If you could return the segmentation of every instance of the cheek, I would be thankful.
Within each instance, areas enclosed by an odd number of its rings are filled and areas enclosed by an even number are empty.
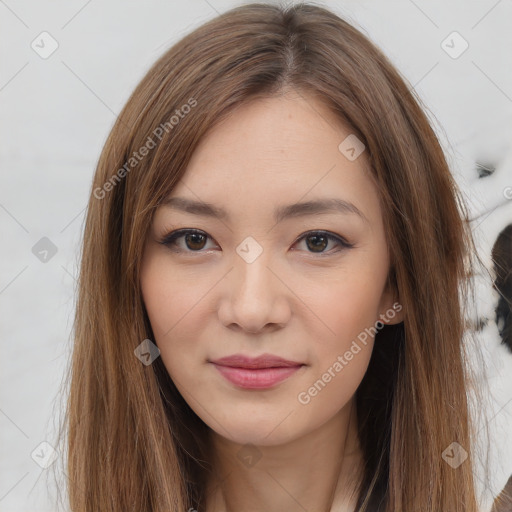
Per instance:
[[[379,308],[387,274],[385,267],[376,265],[370,259],[359,258],[352,265],[348,265],[341,271],[332,274],[331,279],[318,280],[315,286],[309,283],[309,292],[305,301],[320,321],[312,324],[318,326],[309,333],[310,340],[315,340],[311,353],[315,379],[319,379],[317,388],[321,390],[318,394],[319,402],[325,402],[326,407],[331,408],[330,402],[334,408],[350,399],[364,376],[372,353],[376,323],[379,319]],[[311,389],[313,396],[316,391]]]
[[[337,272],[333,272],[324,279],[309,283],[305,291],[305,302],[315,314],[320,322],[323,334],[320,345],[326,350],[331,351],[335,349],[341,350],[367,328],[373,327],[379,318],[379,309],[385,284],[386,273],[385,269],[377,268],[362,261],[357,264],[349,265]]]
[[[309,379],[308,384],[300,389],[296,399],[303,411],[315,412],[315,416],[318,416],[317,421],[326,421],[346,405],[352,399],[365,375],[372,352],[373,342],[371,341],[365,344],[360,343],[352,345],[345,351],[336,351],[330,354],[314,368],[313,377]]]
[[[322,322],[316,333],[310,332],[310,338],[315,341],[310,351],[312,366],[307,379],[302,385],[296,398],[305,413],[315,414],[318,422],[326,421],[349,402],[354,395],[366,373],[374,344],[373,331],[369,328],[375,325],[376,319],[375,313],[378,306],[379,298],[373,291],[376,288],[368,286],[361,288],[356,281],[347,280],[343,283],[333,283],[322,288],[322,299],[316,303]]]
[[[187,312],[190,308],[189,304],[194,299],[183,292],[176,293],[180,284],[170,280],[162,274],[154,274],[150,272],[146,275],[146,279],[142,284],[144,301],[154,336],[154,342],[160,350],[160,356],[168,373],[179,388],[182,381],[187,382],[186,375],[182,375],[180,370],[196,362],[198,355],[194,354],[194,345],[191,341],[195,334],[183,328],[188,318]],[[158,275],[158,279],[152,278]]]
[[[194,315],[195,310],[207,293],[211,285],[203,279],[195,279],[189,276],[185,279],[182,273],[173,271],[170,264],[156,257],[144,264],[141,274],[141,287],[144,301],[155,337],[162,343],[169,339],[176,338],[176,332],[181,330],[184,324],[190,324],[190,318]]]
[[[216,275],[209,277],[203,273],[197,276],[192,272],[177,271],[165,256],[154,255],[144,262],[141,271],[141,283],[142,293],[154,337],[154,341],[159,348],[162,361],[168,372],[183,396],[187,396],[187,389],[195,389],[198,384],[196,370],[200,370],[205,362],[208,354],[204,351],[204,346],[196,342],[204,337],[206,323],[211,317],[210,305],[208,301],[209,295],[218,279]]]
[[[371,293],[372,288],[367,287],[363,289],[357,286],[346,283],[345,286],[334,286],[324,291],[323,299],[320,305],[321,317],[324,325],[321,336],[313,336],[317,341],[312,353],[316,376],[326,382],[340,383],[346,379],[351,382],[357,382],[356,387],[364,375],[372,352],[374,331],[370,328],[375,326],[379,297]],[[329,384],[330,389],[338,386]],[[351,385],[346,390],[350,391]]]

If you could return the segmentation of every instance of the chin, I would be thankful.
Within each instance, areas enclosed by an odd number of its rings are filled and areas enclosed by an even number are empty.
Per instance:
[[[229,440],[242,446],[251,445],[264,447],[279,446],[293,440],[289,435],[285,435],[272,433],[268,436],[268,432],[272,432],[272,428],[264,429],[262,428],[259,432],[249,431],[241,431],[235,436],[230,436]]]
[[[267,418],[259,420],[253,416],[248,424],[235,423],[223,424],[224,429],[213,429],[219,435],[227,439],[231,442],[239,444],[243,446],[247,445],[264,446],[277,446],[287,443],[300,436],[300,434],[297,430],[295,424],[293,432],[285,431],[282,427],[284,423],[282,418],[271,420]]]

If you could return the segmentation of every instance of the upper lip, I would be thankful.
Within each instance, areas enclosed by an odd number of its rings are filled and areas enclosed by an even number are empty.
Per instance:
[[[230,356],[225,357],[211,361],[212,363],[223,366],[242,368],[259,369],[257,368],[288,367],[301,366],[303,363],[285,359],[271,354],[263,354],[257,357],[251,357],[240,354],[235,354]]]

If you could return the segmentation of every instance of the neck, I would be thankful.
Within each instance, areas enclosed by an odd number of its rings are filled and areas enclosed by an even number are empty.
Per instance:
[[[318,512],[353,512],[357,498],[356,491],[362,466],[362,453],[358,441],[355,402],[351,402],[319,428],[285,444],[266,446],[235,443],[210,430],[210,444],[214,470],[208,479],[206,503],[206,512],[254,512],[264,510],[268,512],[303,512],[307,510]]]

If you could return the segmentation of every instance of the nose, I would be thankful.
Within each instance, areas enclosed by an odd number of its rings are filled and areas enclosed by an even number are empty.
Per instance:
[[[284,327],[288,322],[291,316],[290,296],[291,292],[278,272],[271,268],[272,264],[263,252],[256,260],[249,263],[237,255],[234,259],[234,267],[227,275],[223,281],[222,293],[218,310],[218,316],[223,325],[229,328],[250,333],[256,333],[273,331]]]

